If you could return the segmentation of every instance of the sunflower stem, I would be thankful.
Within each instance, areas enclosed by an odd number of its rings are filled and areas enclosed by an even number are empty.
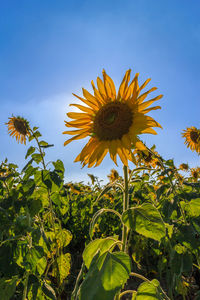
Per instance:
[[[54,233],[54,242],[56,246],[56,259],[59,256],[59,249],[56,238],[56,220],[52,202],[50,190],[48,187],[47,189],[49,204],[49,210],[50,212],[52,225]],[[33,130],[31,128],[30,131],[32,135],[36,141],[42,159],[42,163],[44,170],[46,170],[46,166],[44,158],[44,155],[38,139]],[[59,276],[59,272],[58,265],[56,260],[55,261],[53,255],[51,260],[55,262],[57,277],[58,282],[60,282]]]
[[[123,213],[128,209],[129,205],[128,187],[128,167],[124,165],[123,169],[124,173],[124,185],[123,202]],[[122,247],[122,251],[127,252],[127,237],[128,233],[127,226],[123,225],[122,234],[122,243],[123,243]]]

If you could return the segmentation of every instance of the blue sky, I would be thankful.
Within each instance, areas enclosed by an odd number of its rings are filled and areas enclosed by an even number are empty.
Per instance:
[[[165,94],[159,103],[163,108],[150,114],[163,126],[163,130],[158,129],[158,136],[142,135],[142,139],[150,146],[156,144],[158,152],[165,158],[174,158],[177,167],[181,162],[188,162],[191,167],[199,165],[199,157],[185,146],[180,132],[187,127],[194,126],[200,128],[199,120],[200,104],[199,88],[200,84],[200,1],[172,0],[167,1],[153,0],[133,0],[129,1],[109,0],[105,1],[79,0],[74,1],[32,0],[8,0],[0,2],[0,101],[1,105],[0,116],[0,135],[1,143],[0,162],[7,157],[10,162],[16,162],[21,168],[25,165],[24,157],[28,147],[17,143],[7,133],[7,129],[4,124],[11,115],[20,115],[28,119],[32,126],[39,126],[45,140],[50,143],[54,143],[55,147],[48,150],[47,160],[63,159],[66,171],[66,181],[72,180],[76,181],[87,180],[87,172],[105,179],[111,168],[115,167],[114,163],[107,157],[99,167],[90,169],[86,168],[81,169],[80,163],[73,163],[74,158],[79,154],[87,139],[71,143],[66,147],[62,146],[67,137],[61,133],[65,130],[64,122],[67,113],[72,109],[68,105],[76,100],[71,93],[81,95],[82,86],[91,91],[90,82],[100,76],[103,68],[111,76],[118,87],[126,70],[132,68],[132,77],[136,72],[140,72],[139,83],[150,77],[152,77],[149,87],[155,86],[159,89],[154,95]],[[121,173],[121,165],[116,169]]]

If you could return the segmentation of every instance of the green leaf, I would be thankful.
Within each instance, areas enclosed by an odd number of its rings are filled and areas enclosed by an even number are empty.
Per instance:
[[[38,272],[40,276],[41,275],[44,273],[47,263],[45,256],[44,258],[44,253],[43,248],[39,246],[35,246],[35,248],[31,248],[27,255],[27,262],[28,262],[32,272],[34,272],[32,273]]]
[[[92,262],[89,270],[84,281],[83,282],[80,288],[80,295],[79,293],[80,300],[109,300],[113,299],[116,293],[120,291],[120,290],[124,285],[129,277],[131,269],[131,264],[129,256],[123,252],[116,252],[114,253],[106,252],[99,256],[100,252],[95,256]]]
[[[0,280],[0,299],[5,300],[10,300],[11,298],[15,292],[16,287],[16,283],[18,279],[17,276],[15,276],[10,279],[2,278]]]
[[[46,170],[42,170],[41,175],[42,182],[43,182],[50,190],[52,186],[52,182],[50,176],[50,171]]]
[[[199,217],[200,215],[200,198],[195,198],[197,199],[193,199],[188,203],[187,204],[185,207],[185,209],[190,217]]]
[[[140,234],[148,238],[151,238],[155,240],[160,241],[162,237],[164,237],[166,233],[165,231],[165,227],[164,222],[163,222],[159,212],[154,206],[149,203],[148,203],[143,204],[143,205],[131,208],[125,211],[122,216],[122,222],[130,229],[134,230]]]
[[[58,186],[60,186],[62,182],[62,180],[60,176],[55,172],[57,171],[52,171],[54,172],[50,172],[50,177],[53,182]]]
[[[96,239],[88,244],[85,249],[83,253],[83,259],[87,268],[89,269],[91,262],[93,258],[99,250],[100,254],[101,255],[110,249],[110,247],[118,240],[112,237],[107,237],[109,238],[101,239]]]
[[[44,141],[40,141],[39,144],[41,148],[47,148],[55,146],[52,144],[48,144],[48,143]]]
[[[37,137],[37,138],[42,136],[40,132],[38,130],[34,132],[34,136]]]
[[[31,160],[29,160],[27,164],[26,164],[22,170],[23,173],[29,166],[30,165],[31,165],[34,159],[32,157]]]
[[[23,180],[28,180],[29,178],[30,177],[35,174],[35,173],[37,169],[38,168],[35,168],[31,165],[30,165],[26,168],[25,172],[25,176],[24,174]]]
[[[132,299],[139,300],[164,300],[165,298],[163,297],[159,287],[160,286],[159,282],[155,279],[150,282],[144,282],[141,284],[140,285],[137,291],[136,297]]]
[[[65,247],[69,244],[72,239],[72,235],[71,232],[65,229],[61,229],[56,235],[56,237],[59,247],[61,247],[61,248]]]
[[[52,163],[54,166],[56,171],[61,171],[59,172],[64,173],[65,170],[63,162],[60,160],[55,161],[57,162],[52,162]]]
[[[40,199],[31,199],[31,201],[30,205],[29,210],[31,217],[33,217],[37,214],[39,213],[39,212],[42,208],[43,207],[42,202]]]
[[[53,268],[52,275],[52,276],[57,277],[57,276],[58,275],[60,279],[61,284],[62,283],[64,279],[68,276],[70,272],[71,262],[71,255],[68,253],[64,254],[62,254],[57,258]],[[57,274],[57,271],[56,264],[57,264],[59,273]]]
[[[45,141],[40,141],[39,144],[41,146],[47,146],[49,144]]]
[[[42,155],[38,153],[34,153],[36,154],[32,154],[32,156],[31,156],[34,161],[38,164],[42,161]]]
[[[26,158],[35,152],[35,147],[31,147],[33,146],[29,147],[26,154],[25,159],[28,159]]]

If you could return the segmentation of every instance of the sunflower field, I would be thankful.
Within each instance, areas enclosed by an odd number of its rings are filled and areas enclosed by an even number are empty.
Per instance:
[[[87,176],[90,183],[65,181],[65,167],[61,160],[46,162],[45,154],[52,145],[43,140],[38,127],[31,127],[27,120],[19,116],[12,116],[6,124],[9,134],[19,142],[28,146],[23,169],[19,170],[17,164],[4,160],[0,165],[0,300],[43,300],[48,299],[57,300],[123,300],[127,299],[134,300],[200,300],[200,167],[192,168],[184,162],[177,168],[171,158],[167,160],[158,153],[155,146],[149,148],[142,140],[141,134],[156,134],[154,127],[162,126],[146,113],[162,108],[158,106],[149,107],[163,95],[147,100],[148,95],[157,88],[142,92],[151,79],[147,80],[139,87],[137,73],[130,83],[130,69],[125,74],[117,94],[113,80],[103,70],[103,80],[97,77],[97,88],[92,81],[93,95],[83,88],[83,98],[75,95],[83,104],[71,104],[82,112],[67,112],[70,121],[65,121],[66,127],[75,129],[62,132],[73,137],[65,141],[64,146],[75,140],[89,137],[88,141],[75,160],[88,168],[100,165],[105,156],[109,153],[111,160],[117,164],[117,156],[123,164],[123,177],[114,169],[108,172],[108,184],[102,186],[101,179],[93,175],[91,169]],[[187,146],[193,151],[200,153],[200,130],[193,126],[183,131],[182,135]],[[133,163],[134,168],[129,168],[129,162]]]

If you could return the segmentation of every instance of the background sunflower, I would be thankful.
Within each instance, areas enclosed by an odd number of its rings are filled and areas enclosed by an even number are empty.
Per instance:
[[[10,135],[11,136],[16,137],[16,140],[22,144],[26,144],[26,137],[28,137],[30,135],[29,130],[29,122],[25,119],[21,117],[16,117],[12,116],[11,118],[10,116],[8,123],[4,123],[7,125],[8,125],[8,132]]]

